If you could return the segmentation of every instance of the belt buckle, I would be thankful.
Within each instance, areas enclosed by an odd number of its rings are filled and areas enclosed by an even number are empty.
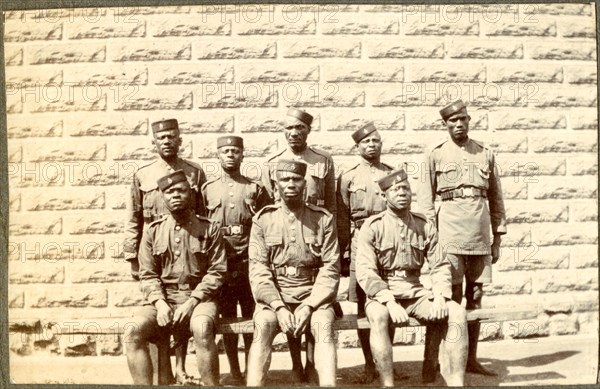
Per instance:
[[[298,272],[298,268],[295,266],[286,266],[286,276],[297,276]]]
[[[463,197],[474,197],[474,191],[472,187],[468,187],[466,188],[462,188],[462,193]]]
[[[230,234],[236,234],[240,235],[243,233],[241,225],[236,225],[232,226],[228,226],[230,229]]]
[[[184,291],[190,290],[190,288],[189,284],[179,284],[178,287],[179,290]]]

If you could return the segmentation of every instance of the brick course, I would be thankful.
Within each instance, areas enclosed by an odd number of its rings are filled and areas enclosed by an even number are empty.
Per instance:
[[[288,106],[303,107],[316,117],[309,141],[333,154],[338,170],[356,161],[350,133],[372,119],[382,133],[386,163],[412,162],[416,169],[411,182],[415,191],[422,181],[418,168],[429,145],[447,136],[437,115],[441,105],[460,97],[470,106],[472,138],[483,141],[497,153],[509,223],[494,283],[488,286],[487,306],[562,301],[570,308],[574,301],[592,301],[581,315],[565,309],[540,316],[532,329],[519,322],[503,323],[488,338],[542,336],[597,329],[597,317],[588,311],[597,310],[597,81],[594,7],[590,4],[420,5],[239,5],[228,5],[126,8],[16,11],[6,13],[5,46],[10,211],[9,242],[9,316],[15,318],[67,321],[71,318],[127,317],[142,300],[122,255],[122,235],[125,216],[125,199],[133,171],[155,157],[148,124],[161,118],[178,117],[183,132],[183,156],[202,164],[214,174],[215,140],[222,133],[243,135],[247,144],[245,166],[252,171],[285,140],[278,131]],[[107,354],[122,354],[118,341],[97,347]],[[343,344],[356,345],[356,338],[345,338]]]

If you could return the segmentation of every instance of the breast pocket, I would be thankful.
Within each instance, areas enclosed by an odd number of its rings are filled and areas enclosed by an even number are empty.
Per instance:
[[[265,242],[268,261],[272,264],[277,266],[283,264],[285,261],[283,250],[283,240],[282,236],[278,235],[269,235],[265,237]]]
[[[305,254],[306,261],[305,266],[317,268],[322,266],[323,264],[322,252],[323,244],[317,237],[306,237],[305,240],[306,247]]]
[[[438,190],[442,190],[451,189],[456,187],[460,185],[462,176],[460,168],[457,164],[451,163],[440,167],[436,169],[436,175],[438,186]]]
[[[380,266],[380,270],[391,270],[395,262],[397,251],[395,246],[391,240],[382,241],[378,250],[377,249],[379,261],[378,262],[378,266]]]
[[[362,185],[351,184],[348,189],[350,193],[350,204],[353,211],[365,209],[366,203],[365,205],[366,199],[366,186]]]
[[[209,198],[207,201],[207,208],[211,213],[221,206],[221,200],[218,198]]]
[[[194,263],[187,263],[186,266],[187,274],[189,278],[188,282],[199,282],[206,273],[209,267],[207,251],[207,241],[203,238],[194,238],[190,240],[190,250],[193,257]]]
[[[477,167],[476,169],[475,176],[474,185],[478,187],[488,189],[489,187],[489,181],[491,173],[491,171],[487,168],[483,168]]]

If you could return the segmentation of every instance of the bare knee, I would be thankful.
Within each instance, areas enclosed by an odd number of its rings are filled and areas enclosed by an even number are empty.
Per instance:
[[[385,332],[387,333],[389,325],[389,313],[386,307],[381,304],[377,302],[372,302],[367,306],[366,313],[367,317],[371,326],[371,329],[376,331]]]
[[[317,341],[321,335],[330,340],[333,335],[333,323],[335,319],[334,313],[329,310],[318,310],[312,313],[310,322],[310,326],[311,332],[314,337]]]
[[[464,324],[467,320],[466,311],[462,306],[453,301],[447,302],[448,310],[448,321],[452,323],[460,324]]]
[[[254,324],[254,336],[262,341],[266,341],[274,337],[278,329],[278,323],[276,315],[273,311],[265,309],[261,311],[256,313],[253,320]]]
[[[209,316],[205,315],[197,315],[192,318],[190,325],[191,330],[193,334],[194,340],[196,344],[201,345],[214,341],[214,332],[215,326],[213,318]]]
[[[140,317],[136,317],[132,323],[126,327],[124,334],[124,339],[126,343],[135,347],[138,347],[146,343],[150,335],[150,327],[148,321]]]

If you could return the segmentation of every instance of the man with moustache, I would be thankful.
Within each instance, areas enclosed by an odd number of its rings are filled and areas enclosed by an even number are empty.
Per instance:
[[[220,295],[219,306],[223,318],[237,318],[237,305],[240,305],[242,316],[247,319],[251,319],[255,306],[248,277],[248,244],[253,215],[264,206],[269,203],[269,197],[261,183],[254,182],[240,173],[240,167],[243,160],[244,143],[242,137],[229,135],[217,138],[218,157],[222,171],[221,175],[209,181],[203,185],[201,190],[209,218],[220,223],[227,259],[227,272]],[[238,334],[223,334],[223,342],[230,366],[230,384],[238,386],[244,384],[244,378],[241,372],[238,357]],[[252,334],[243,334],[246,358],[252,341]]]
[[[311,332],[315,339],[315,364],[320,386],[336,386],[336,353],[333,329],[335,315],[332,305],[335,301],[339,282],[339,252],[334,218],[328,210],[305,203],[303,195],[307,165],[301,161],[280,160],[275,168],[276,187],[280,200],[274,205],[266,206],[254,217],[250,240],[250,280],[253,294],[257,304],[253,319],[255,328],[254,341],[251,347],[248,362],[247,386],[262,386],[271,361],[271,345],[276,334],[280,331],[298,339],[302,333]]]
[[[452,299],[459,304],[463,299],[463,278],[466,278],[465,296],[467,310],[482,308],[483,284],[492,282],[491,272],[493,264],[498,261],[500,254],[501,236],[507,232],[505,211],[500,181],[493,151],[478,141],[474,140],[468,136],[470,117],[463,102],[458,100],[439,110],[451,139],[436,144],[426,157],[424,165],[424,172],[427,176],[420,193],[419,204],[428,218],[437,223],[442,249],[452,267]],[[497,374],[484,367],[477,359],[477,346],[480,329],[480,322],[469,322],[468,327],[469,348],[466,371],[478,374],[492,376]],[[423,372],[434,370],[437,353],[434,343],[428,341]],[[434,203],[437,194],[442,199],[436,215]],[[490,230],[493,236],[493,241],[490,236]]]
[[[306,185],[304,197],[306,203],[325,208],[335,216],[337,212],[336,201],[335,174],[333,160],[330,154],[307,144],[307,138],[310,133],[313,116],[302,110],[290,108],[287,113],[283,131],[288,146],[268,157],[264,167],[262,177],[263,183],[274,202],[279,201],[279,195],[276,189],[276,171],[277,161],[281,159],[288,159],[305,162],[307,166]],[[306,366],[303,370],[300,354],[301,339],[288,336],[288,342],[293,363],[294,381],[304,381],[309,380],[314,371],[313,344],[310,333],[307,333],[307,359]]]
[[[358,303],[358,317],[365,317],[364,307],[366,299],[364,291],[357,283],[355,268],[356,264],[356,243],[359,229],[368,217],[381,212],[385,209],[385,201],[377,182],[391,171],[392,167],[380,161],[382,146],[382,138],[371,121],[351,135],[360,154],[360,161],[355,165],[341,174],[338,180],[337,201],[337,216],[338,238],[341,253],[350,252],[349,277],[349,301]],[[376,370],[369,342],[370,329],[357,329],[358,335],[365,360],[365,368],[362,383],[370,383],[376,377]]]
[[[211,386],[219,385],[219,371],[217,350],[214,337],[217,308],[216,300],[227,268],[225,252],[218,224],[195,214],[191,205],[193,194],[184,170],[178,170],[159,179],[156,184],[162,193],[167,214],[149,224],[144,231],[139,252],[141,286],[146,302],[139,310],[125,334],[129,370],[136,385],[152,385],[153,370],[148,349],[148,342],[167,344],[172,333],[177,343],[186,343],[191,333],[194,338],[198,368],[203,384]],[[169,382],[158,382],[165,385]]]
[[[370,343],[382,386],[389,387],[394,386],[394,377],[392,352],[393,326],[407,322],[412,316],[424,324],[434,323],[443,338],[440,356],[442,374],[448,386],[463,386],[465,369],[467,345],[466,332],[466,312],[459,304],[451,300],[451,271],[449,262],[438,252],[438,238],[434,223],[427,220],[424,216],[410,211],[412,193],[406,172],[400,169],[379,180],[378,185],[383,192],[387,206],[386,210],[367,219],[360,230],[357,242],[357,253],[356,276],[367,297],[365,312],[371,327]],[[431,281],[431,290],[424,287],[420,281],[420,272],[426,259],[429,265]]]
[[[167,214],[168,210],[157,185],[157,179],[178,170],[183,171],[191,187],[192,195],[190,206],[196,214],[203,215],[200,191],[201,186],[206,180],[205,174],[200,166],[192,162],[179,158],[178,154],[182,141],[177,119],[169,119],[151,123],[153,138],[152,142],[158,152],[159,158],[152,162],[139,168],[134,174],[127,206],[128,214],[125,226],[125,236],[123,248],[125,260],[130,263],[132,276],[135,280],[139,280],[139,268],[138,253],[143,230],[145,226]],[[162,359],[166,364],[159,370],[167,375],[166,380],[182,383],[194,383],[193,378],[187,375],[185,371],[185,360],[187,352],[187,342],[176,348],[176,371],[175,378],[172,377],[170,359]]]

